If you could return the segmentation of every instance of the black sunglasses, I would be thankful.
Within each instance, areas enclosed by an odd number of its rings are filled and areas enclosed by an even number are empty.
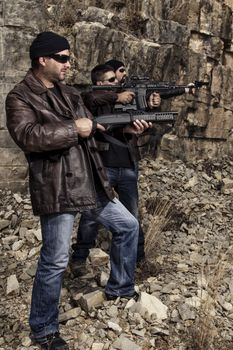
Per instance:
[[[120,68],[122,69],[119,69],[120,74],[121,73],[125,72],[125,68]]]
[[[51,58],[60,63],[64,63],[62,64],[69,62],[70,60],[70,56],[68,55],[52,54],[48,56],[47,57]]]
[[[114,82],[116,79],[116,77],[112,77],[108,79],[106,79],[103,81]]]

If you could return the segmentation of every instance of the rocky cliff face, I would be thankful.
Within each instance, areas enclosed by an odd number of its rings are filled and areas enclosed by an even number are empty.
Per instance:
[[[4,102],[7,94],[13,87],[18,82],[22,79],[29,66],[28,51],[29,45],[36,33],[45,28],[45,13],[36,0],[29,1],[19,0],[20,1],[13,0],[9,1],[0,1],[0,26],[1,30],[0,37],[0,75],[1,79],[0,86],[0,149],[1,153],[0,170],[0,188],[10,187],[13,190],[23,190],[25,186],[25,181],[27,174],[27,168],[24,156],[20,150],[15,145],[8,134],[6,127]]]
[[[168,0],[162,1],[148,0],[131,2],[118,0],[108,1],[95,0],[85,1],[70,0],[50,1],[18,1],[12,0],[10,4],[1,0],[0,23],[2,28],[1,43],[3,50],[1,57],[1,73],[2,78],[1,89],[0,146],[4,154],[0,167],[1,179],[0,188],[8,185],[13,189],[25,184],[26,168],[23,156],[10,140],[5,127],[4,98],[13,85],[23,77],[30,63],[27,55],[29,44],[36,33],[47,28],[67,34],[72,46],[74,55],[74,64],[68,81],[72,83],[90,83],[90,71],[95,65],[113,57],[124,61],[130,73],[145,76],[157,81],[174,81],[178,84],[186,84],[195,80],[204,80],[209,82],[209,87],[200,89],[194,96],[184,95],[164,102],[162,108],[166,110],[170,109],[179,111],[179,117],[172,131],[164,135],[160,144],[160,153],[165,156],[176,157],[186,160],[197,158],[207,158],[220,157],[224,154],[233,155],[233,56],[232,13],[233,5],[231,0],[200,0],[196,1]],[[153,141],[145,151],[155,154]]]

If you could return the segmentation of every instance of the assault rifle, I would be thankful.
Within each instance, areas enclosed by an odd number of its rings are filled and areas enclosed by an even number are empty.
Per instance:
[[[135,97],[131,103],[126,105],[120,104],[116,104],[114,108],[114,112],[120,112],[145,111],[148,109],[147,98],[151,93],[156,92],[160,94],[161,98],[165,98],[176,95],[176,91],[177,92],[181,91],[186,88],[191,89],[198,89],[204,86],[208,86],[209,84],[208,82],[200,81],[195,81],[193,86],[187,85],[177,85],[172,82],[157,82],[151,81],[146,77],[142,77],[132,76],[127,82],[120,86],[118,85],[108,85],[92,86],[92,90],[114,91],[119,93],[123,91],[128,90],[134,92]]]

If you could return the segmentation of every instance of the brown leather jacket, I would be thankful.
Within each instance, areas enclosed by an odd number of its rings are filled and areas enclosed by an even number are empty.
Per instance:
[[[75,88],[59,83],[57,85],[63,99],[59,99],[44,86],[36,77],[30,69],[26,76],[8,95],[6,101],[7,128],[15,142],[24,152],[29,164],[29,182],[33,211],[35,215],[39,215],[87,209],[95,207],[96,194],[94,185],[93,164],[98,173],[103,187],[109,199],[114,197],[113,193],[106,176],[102,162],[97,150],[94,138],[84,139],[79,137],[74,120],[83,117],[92,118],[90,112],[86,109],[78,92]]]

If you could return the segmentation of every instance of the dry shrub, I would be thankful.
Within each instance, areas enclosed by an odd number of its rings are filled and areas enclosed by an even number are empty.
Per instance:
[[[146,200],[146,203],[140,203],[141,205],[139,209],[140,213],[140,217],[144,219],[145,222],[149,222],[149,225],[143,227],[145,235],[145,247],[144,245],[146,259],[141,262],[142,263],[137,266],[141,267],[137,270],[137,283],[141,283],[143,281],[148,277],[157,275],[161,273],[161,266],[159,262],[158,264],[157,258],[161,250],[161,244],[163,241],[162,236],[164,231],[169,227],[175,212],[175,206],[171,201],[167,199],[162,199],[157,197],[153,197]]]
[[[61,28],[65,28],[67,29],[72,27],[78,20],[80,16],[80,9],[78,5],[79,1],[75,0],[58,0],[54,2],[48,1],[49,0],[44,0],[43,3],[44,7],[47,12],[48,16],[50,19],[50,23],[49,27],[56,32],[60,30]]]
[[[48,27],[52,30],[56,32],[60,32],[61,28],[68,30],[72,28],[75,23],[80,21],[82,17],[82,11],[87,9],[89,5],[90,6],[95,6],[98,8],[107,10],[112,12],[116,14],[118,20],[115,24],[114,28],[121,30],[132,33],[135,35],[140,36],[144,33],[146,20],[143,17],[141,11],[142,4],[140,0],[128,0],[124,1],[120,0],[114,0],[104,1],[100,0],[85,2],[85,0],[43,0],[43,6],[46,13],[49,19]]]
[[[162,239],[162,234],[165,228],[169,223],[174,213],[174,204],[170,200],[166,199],[161,199],[155,198],[150,200],[147,204],[147,209],[150,213],[151,220],[147,230],[145,234],[145,254],[149,262],[154,262],[157,256],[159,249],[160,243]]]
[[[218,336],[218,330],[215,325],[215,311],[218,300],[220,287],[221,287],[229,262],[229,258],[232,252],[232,246],[230,246],[226,252],[222,254],[222,250],[220,247],[214,259],[215,261],[209,262],[211,261],[207,260],[201,269],[201,280],[205,282],[203,288],[201,298],[201,304],[198,310],[197,316],[194,325],[190,329],[191,340],[191,344],[187,349],[194,350],[216,350],[216,346],[215,342]]]

